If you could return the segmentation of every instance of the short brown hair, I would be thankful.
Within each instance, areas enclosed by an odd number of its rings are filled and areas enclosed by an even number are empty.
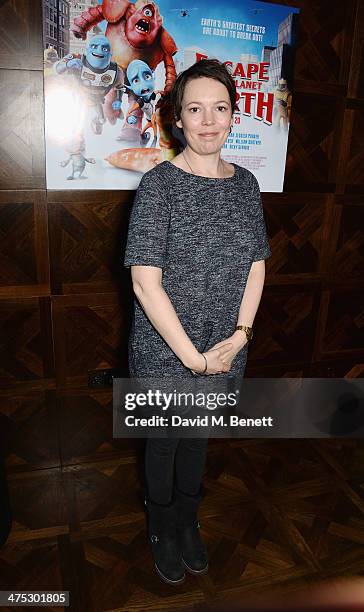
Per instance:
[[[169,99],[173,109],[174,119],[176,121],[180,120],[183,96],[187,82],[192,79],[203,77],[211,78],[220,82],[227,88],[231,104],[232,114],[236,105],[236,88],[234,80],[225,65],[217,59],[202,59],[187,69],[181,72],[177,77],[170,92]]]

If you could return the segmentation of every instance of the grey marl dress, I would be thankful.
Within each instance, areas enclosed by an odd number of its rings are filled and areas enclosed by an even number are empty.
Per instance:
[[[137,191],[131,214],[124,265],[148,265],[162,268],[162,284],[172,303],[184,329],[199,352],[205,351],[234,332],[241,302],[252,262],[268,258],[271,254],[266,231],[258,182],[251,172],[233,163],[235,170],[233,177],[215,178],[197,176],[180,169],[168,161],[164,161],[143,175]],[[184,366],[150,322],[139,303],[135,297],[133,322],[129,342],[129,368],[131,377],[192,377],[192,373]],[[235,358],[229,372],[207,376],[213,378],[243,376],[247,357],[247,344]]]

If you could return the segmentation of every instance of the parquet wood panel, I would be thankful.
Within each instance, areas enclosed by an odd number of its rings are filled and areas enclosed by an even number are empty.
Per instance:
[[[57,392],[57,411],[62,465],[77,464],[83,462],[93,462],[111,460],[117,457],[124,458],[143,450],[143,440],[114,439],[112,429],[112,388],[101,390],[83,389],[77,390],[71,388]]]
[[[363,327],[362,323],[363,315],[363,289],[352,290],[338,289],[337,290],[325,291],[321,294],[320,313],[320,319],[321,327],[316,336],[316,358],[320,357],[325,358],[330,354],[339,357],[356,354],[358,358],[362,360],[364,356],[364,350]]]
[[[321,292],[313,286],[309,288],[308,283],[304,286],[287,285],[276,287],[270,286],[264,287],[260,308],[260,316],[255,327],[255,334],[249,350],[249,361],[255,366],[260,363],[271,364],[285,363],[289,362],[294,368],[297,363],[307,362],[311,360],[317,322],[316,316]]]
[[[0,68],[30,70],[42,70],[43,66],[42,16],[41,3],[33,0],[9,0],[0,2]],[[20,72],[18,79],[23,78]]]
[[[49,378],[54,376],[54,368],[52,344],[52,329],[51,324],[50,301],[49,297],[42,298],[28,298],[0,299],[0,386],[18,386],[25,383],[42,381],[46,385]]]
[[[0,113],[0,189],[8,189],[12,190],[21,189],[45,189],[45,153],[43,107],[43,76],[41,71],[0,69],[0,97],[3,102]]]
[[[78,390],[72,388],[57,391],[51,388],[46,389],[30,387],[25,391],[10,387],[0,392],[0,446],[7,459],[7,469],[10,474],[42,469],[58,468],[85,462],[105,461],[132,456],[136,459],[141,460],[139,453],[143,451],[144,440],[114,439],[112,429],[112,388],[98,389],[93,390],[82,387]]]
[[[329,358],[326,360],[319,359],[317,362],[313,361],[308,370],[308,376],[315,378],[316,377],[327,378],[346,378],[350,379],[357,378],[363,378],[364,374],[364,357],[351,356],[350,358],[345,359]]]
[[[332,286],[336,284],[340,286],[350,285],[356,287],[362,285],[364,277],[364,199],[363,195],[353,195],[351,196],[336,196],[332,209],[332,222],[330,228],[334,250],[327,272],[327,278]]]
[[[351,98],[364,99],[364,6],[362,2],[357,2],[354,9],[355,11],[355,21],[354,26],[352,29],[352,51],[350,61],[350,71],[348,81],[348,96]]]
[[[43,191],[5,191],[0,191],[0,297],[50,296],[47,210],[46,198]]]
[[[29,388],[25,394],[24,389],[20,392],[10,387],[7,391],[3,390],[0,395],[0,444],[3,452],[7,457],[7,467],[9,473],[25,472],[37,469],[60,467],[60,453],[55,395],[54,391],[49,390]]]
[[[330,201],[330,196],[318,193],[292,193],[272,194],[264,193],[262,197],[265,217],[268,230],[272,256],[266,260],[266,282],[270,284],[294,282],[304,283],[313,279],[319,279],[326,271],[325,266],[325,254],[328,248],[327,239],[325,228],[330,224],[333,208]]]
[[[361,4],[354,1],[332,5],[324,0],[320,2],[296,2],[301,9],[300,32],[297,51],[295,75],[297,83],[292,119],[284,194],[264,194],[264,203],[273,256],[267,262],[267,285],[278,287],[292,283],[304,286],[313,303],[317,303],[317,292],[335,284],[354,284],[361,276],[360,235],[355,231],[350,237],[350,231],[361,218],[361,203],[343,212],[331,193],[357,192],[361,190],[361,150],[362,130],[360,100],[354,104],[360,81],[363,18]],[[129,301],[125,308],[130,310],[130,286],[127,281],[128,274],[120,265],[120,252],[124,243],[132,194],[127,192],[50,192],[47,196],[49,223],[49,243],[44,216],[33,233],[29,230],[26,237],[33,245],[31,258],[23,256],[23,268],[18,264],[18,278],[11,289],[5,279],[4,295],[26,295],[35,292],[40,295],[47,291],[47,249],[51,274],[51,299],[61,294],[87,295],[123,292],[128,287]],[[11,112],[12,121],[1,122],[12,143],[6,147],[4,182],[17,189],[20,185],[16,173],[21,167],[22,181],[26,182],[30,166],[23,160],[43,159],[43,140],[34,137],[34,128],[42,124],[42,104],[35,105],[42,97],[38,94],[31,96],[33,106],[22,103],[23,117],[19,123],[19,114]],[[29,84],[41,74],[36,71],[24,71],[25,79],[18,79],[18,72],[3,70],[3,81],[9,108],[16,98],[15,91],[27,99]],[[9,16],[12,11],[10,32],[21,4],[20,34],[25,22],[29,23],[23,3],[5,2],[1,9]],[[44,168],[38,173],[39,163],[32,161],[32,181],[44,178]],[[6,159],[11,151],[16,151],[18,158],[10,171]],[[31,269],[37,286],[24,284],[27,269]],[[24,206],[22,213],[29,220],[21,226],[24,233],[31,222]],[[19,134],[28,146],[27,150],[17,147]],[[66,366],[61,358],[58,367],[73,370],[72,359]],[[274,358],[291,359],[284,351],[277,351]],[[266,311],[261,308],[257,320],[258,327],[264,319]],[[313,356],[309,349],[302,358],[305,363]],[[350,99],[345,103],[346,85],[350,86]],[[13,254],[15,262],[7,260],[10,269],[19,262]],[[69,381],[79,384],[80,378],[70,376]],[[35,267],[42,272],[37,278],[34,274]],[[39,244],[39,232],[43,232],[43,241]],[[316,331],[326,322],[319,320]],[[20,59],[19,48],[13,54]],[[57,380],[66,380],[61,372]],[[10,272],[3,271],[6,279]],[[66,361],[71,354],[66,351]],[[15,130],[9,134],[12,124]]]
[[[315,352],[311,362],[301,362],[297,361],[296,364],[288,363],[284,364],[266,366],[265,364],[248,360],[245,373],[246,377],[255,378],[265,377],[274,378],[280,378],[284,377],[289,378],[346,378],[350,379],[357,378],[363,378],[364,372],[364,356],[353,355],[339,359],[335,356],[329,354],[326,359],[322,359],[319,354],[317,360],[315,360]]]
[[[364,159],[363,144],[361,139],[364,129],[364,101],[356,108],[345,111],[350,115],[350,121],[352,125],[352,134],[350,146],[348,153],[345,180],[346,186],[345,193],[363,193],[364,189]]]
[[[48,197],[49,209],[52,294],[96,293],[115,292],[122,286],[128,286],[130,276],[122,265],[122,255],[125,250],[128,220],[132,201],[131,192],[94,192],[92,199],[87,192],[51,192]]]
[[[286,2],[282,3],[300,8],[298,45],[295,62],[295,78],[309,83],[311,90],[315,90],[316,85],[321,86],[321,84],[342,86],[345,90],[351,59],[352,31],[355,26],[355,17],[356,3],[352,1],[344,3],[325,0],[321,1],[299,2],[294,4]]]
[[[184,585],[173,591],[161,582],[154,571],[146,537],[138,464],[128,458],[65,467],[63,471],[47,470],[11,475],[10,481],[16,521],[8,542],[0,554],[0,587],[4,588],[11,576],[17,589],[38,583],[40,575],[45,585],[61,585],[71,591],[75,610],[107,611],[178,610],[193,604],[212,602],[265,591],[274,586],[292,591],[318,579],[341,577],[363,572],[364,566],[363,540],[364,526],[364,504],[360,492],[363,486],[364,450],[362,442],[354,440],[252,440],[221,440],[209,449],[204,482],[207,491],[200,508],[201,532],[209,551],[210,571],[206,576],[198,578],[189,575]],[[43,511],[36,499],[41,498]]]
[[[335,183],[330,178],[330,165],[334,152],[333,148],[339,117],[340,106],[335,97],[297,93],[294,97],[294,103],[292,113],[292,121],[290,126],[284,187],[284,191],[315,192],[324,192],[329,193],[335,191]]]
[[[54,329],[54,349],[57,366],[56,374],[57,384],[61,387],[65,385],[82,385],[87,386],[88,374],[98,369],[120,368],[125,371],[127,367],[127,341],[129,333],[130,321],[127,317],[127,306],[124,301],[125,297],[114,293],[90,295],[73,295],[52,297],[52,317]]]

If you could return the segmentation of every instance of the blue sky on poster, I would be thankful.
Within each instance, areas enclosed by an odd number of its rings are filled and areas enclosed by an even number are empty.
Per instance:
[[[233,60],[238,58],[242,52],[257,55],[259,59],[263,45],[277,46],[278,25],[291,13],[298,13],[299,9],[283,5],[271,4],[252,0],[240,1],[232,1],[224,5],[218,1],[214,3],[208,0],[159,0],[157,4],[163,17],[163,25],[174,38],[180,51],[192,45],[206,49],[221,60],[227,59],[227,49],[230,58]],[[203,35],[201,21],[203,19],[217,19],[259,26],[264,26],[266,30],[262,42],[209,35]],[[189,11],[189,15],[185,17],[180,17],[181,9]],[[107,22],[101,22],[100,27],[104,30]],[[97,0],[100,4],[103,0]]]

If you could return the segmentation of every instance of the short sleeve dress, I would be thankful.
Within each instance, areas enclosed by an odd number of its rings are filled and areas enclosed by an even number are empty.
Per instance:
[[[138,188],[131,213],[124,264],[127,268],[133,265],[155,266],[162,268],[162,284],[174,307],[182,326],[199,352],[204,352],[233,333],[237,322],[241,302],[251,266],[254,261],[265,259],[271,255],[263,213],[258,182],[250,171],[234,163],[235,172],[232,177],[222,178],[201,177],[185,171],[165,160],[143,175]],[[129,369],[131,377],[193,377],[192,371],[185,367],[154,327],[135,297],[133,319],[129,342]],[[244,375],[248,349],[246,344],[235,358],[228,373],[209,375],[208,379]]]

